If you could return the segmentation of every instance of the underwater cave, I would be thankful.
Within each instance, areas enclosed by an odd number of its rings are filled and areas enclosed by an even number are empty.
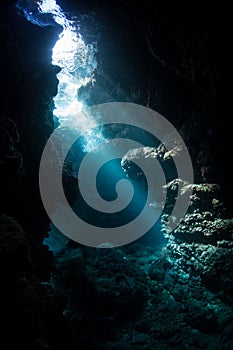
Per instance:
[[[131,350],[214,349],[233,349],[233,242],[231,126],[233,103],[230,5],[182,3],[120,1],[111,3],[103,0],[5,0],[0,3],[1,79],[0,142],[0,198],[1,340],[3,349],[11,349],[15,346],[30,350],[55,349]]]

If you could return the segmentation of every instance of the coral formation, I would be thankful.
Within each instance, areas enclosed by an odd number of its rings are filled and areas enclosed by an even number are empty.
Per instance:
[[[164,146],[152,139],[145,147],[131,150],[123,157],[121,164],[128,177],[144,185],[145,179],[141,170],[135,166],[134,159],[158,160],[166,173],[166,184],[163,189],[168,194],[161,222],[166,244],[153,245],[152,233],[146,238],[117,249],[95,249],[81,246],[63,236],[52,227],[41,203],[38,181],[38,169],[44,145],[58,123],[53,118],[53,98],[57,92],[57,74],[61,68],[51,65],[51,50],[61,31],[56,27],[39,28],[28,23],[15,11],[15,0],[4,0],[0,5],[1,110],[0,123],[0,221],[1,319],[2,331],[1,346],[9,349],[14,346],[37,350],[41,349],[133,349],[146,350],[193,349],[233,349],[233,319],[232,315],[233,297],[233,229],[231,189],[232,174],[231,165],[231,130],[228,120],[232,113],[232,59],[229,49],[231,38],[230,19],[225,7],[215,5],[190,8],[190,3],[183,7],[176,3],[165,8],[161,0],[153,4],[149,1],[142,3],[121,1],[117,2],[64,0],[64,6],[71,7],[75,13],[80,13],[80,28],[84,25],[83,33],[98,39],[96,82],[80,89],[78,97],[89,105],[113,101],[127,101],[141,104],[160,112],[179,130],[191,154],[196,183],[188,184],[177,176],[172,159],[179,156],[179,144],[169,153]],[[191,203],[183,220],[173,232],[168,231],[165,224],[179,191],[181,196],[191,192]],[[69,168],[69,158],[65,166],[64,185],[69,201],[73,203],[79,194],[77,182]],[[132,130],[113,125],[106,133],[110,136],[127,137]],[[134,133],[141,140],[144,136],[137,129]],[[158,197],[151,207],[161,204]],[[218,26],[221,17],[225,21]]]

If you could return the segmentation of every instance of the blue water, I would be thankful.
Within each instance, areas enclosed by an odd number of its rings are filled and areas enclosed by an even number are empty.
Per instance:
[[[80,111],[87,107],[85,99],[80,100],[78,92],[88,85],[94,85],[95,81],[95,71],[97,67],[97,61],[96,56],[97,50],[97,46],[96,42],[86,43],[85,38],[81,35],[77,18],[70,19],[62,10],[55,0],[42,0],[37,2],[28,0],[19,0],[17,6],[20,11],[24,14],[25,18],[33,24],[43,27],[48,26],[60,26],[62,30],[57,41],[52,50],[52,63],[60,67],[61,71],[57,74],[58,82],[58,92],[54,99],[54,120],[58,121],[58,128],[65,127],[80,131],[83,135],[81,144],[79,144],[78,154],[80,158],[87,153],[96,150],[99,144],[103,143],[109,135],[104,134],[99,128],[96,128],[96,123],[90,114],[82,114],[80,117]],[[130,204],[121,212],[114,214],[109,214],[99,213],[85,203],[80,195],[77,200],[73,205],[73,209],[83,220],[100,227],[115,227],[123,225],[132,220],[141,212],[146,201],[146,191],[145,184],[130,180],[134,188],[134,195]],[[105,199],[109,201],[114,200],[116,196],[115,186],[117,182],[126,176],[121,167],[119,158],[105,164],[102,168],[97,177],[97,187],[100,195]],[[64,236],[52,225],[49,237],[45,239],[45,242],[53,252],[58,252],[66,246],[68,239]],[[141,239],[152,244],[160,244],[164,242],[160,232],[160,221]],[[72,164],[72,172],[75,172],[75,167],[78,168],[77,159],[73,159]],[[148,138],[147,146],[152,145],[154,141]]]

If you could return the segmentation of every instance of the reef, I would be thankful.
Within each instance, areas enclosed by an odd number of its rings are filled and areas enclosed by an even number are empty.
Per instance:
[[[30,350],[55,349],[100,349],[104,350],[123,349],[157,350],[184,349],[233,349],[233,222],[231,194],[232,181],[231,142],[231,131],[228,120],[232,113],[232,58],[229,47],[231,40],[230,20],[231,12],[215,5],[189,8],[189,2],[185,7],[175,4],[165,7],[161,1],[140,3],[119,1],[113,4],[105,1],[64,1],[65,10],[80,14],[80,28],[92,38],[98,33],[97,67],[94,87],[90,84],[80,89],[79,98],[90,105],[114,101],[133,102],[152,108],[165,116],[180,132],[190,152],[194,168],[194,183],[188,184],[176,174],[172,160],[181,152],[179,144],[169,152],[162,144],[149,145],[129,151],[121,160],[121,165],[128,177],[141,184],[145,184],[144,174],[134,163],[134,159],[158,160],[167,175],[167,182],[163,188],[167,195],[166,203],[159,202],[160,198],[150,204],[153,208],[166,205],[161,218],[161,230],[164,240],[160,245],[153,245],[152,233],[127,246],[109,249],[96,249],[82,246],[66,238],[52,227],[40,199],[38,173],[41,155],[47,140],[57,125],[53,117],[53,98],[57,92],[57,74],[61,68],[51,65],[51,50],[60,32],[59,27],[36,28],[16,12],[15,1],[5,1],[0,4],[0,67],[1,73],[0,148],[0,250],[1,290],[0,294],[2,335],[1,346],[7,349],[16,345]],[[182,196],[190,192],[190,205],[186,214],[174,231],[170,232],[167,220],[179,191]],[[70,202],[74,202],[79,193],[76,180],[67,167],[64,182]],[[118,131],[118,136],[127,137],[129,130]]]

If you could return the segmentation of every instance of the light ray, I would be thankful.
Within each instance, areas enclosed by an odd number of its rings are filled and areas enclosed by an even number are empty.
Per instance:
[[[51,25],[51,21],[46,21],[42,15],[51,15],[54,21],[63,28],[56,43],[53,48],[52,53],[52,64],[59,66],[62,70],[56,75],[59,81],[57,94],[54,98],[54,104],[55,108],[53,112],[54,117],[58,118],[60,125],[67,123],[74,128],[80,128],[86,132],[84,150],[89,151],[94,150],[101,141],[101,143],[105,140],[100,131],[91,131],[89,127],[95,127],[95,121],[89,115],[89,119],[85,118],[77,118],[78,113],[82,110],[84,106],[83,102],[78,100],[78,92],[80,88],[85,86],[90,83],[94,84],[94,73],[97,66],[96,56],[96,48],[94,44],[86,44],[82,36],[78,31],[75,21],[69,20],[55,0],[47,0],[29,1],[19,0],[17,7],[24,11],[25,17],[34,24],[44,26]]]

